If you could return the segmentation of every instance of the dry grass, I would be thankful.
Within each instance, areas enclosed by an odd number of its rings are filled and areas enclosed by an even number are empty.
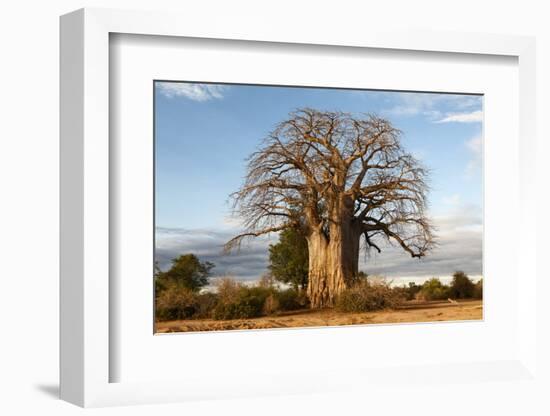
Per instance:
[[[483,318],[482,300],[467,300],[454,304],[447,301],[423,302],[415,301],[407,302],[397,309],[362,313],[343,313],[331,309],[323,310],[304,310],[289,312],[276,316],[269,316],[256,318],[220,321],[207,319],[199,320],[186,320],[157,322],[156,327],[157,333],[254,329],[334,326],[345,325],[400,323],[471,320],[479,320]]]

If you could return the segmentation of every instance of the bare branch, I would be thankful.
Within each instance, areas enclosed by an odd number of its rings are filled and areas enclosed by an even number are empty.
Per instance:
[[[226,253],[230,252],[234,249],[240,247],[244,239],[253,237],[257,237],[271,233],[281,231],[291,226],[290,224],[284,224],[277,227],[272,227],[261,230],[254,232],[246,232],[241,234],[234,237],[230,240],[224,245],[224,250]]]
[[[330,230],[347,223],[365,236],[367,247],[382,251],[374,238],[381,235],[396,242],[413,257],[423,257],[434,245],[433,227],[427,217],[428,170],[401,146],[401,132],[388,121],[372,114],[358,118],[346,113],[324,112],[306,108],[290,114],[289,118],[278,125],[248,160],[247,174],[241,190],[232,195],[234,214],[244,219],[245,231],[225,245],[229,249],[239,245],[243,238],[257,236],[291,227],[301,227],[305,230],[321,230],[330,238]]]

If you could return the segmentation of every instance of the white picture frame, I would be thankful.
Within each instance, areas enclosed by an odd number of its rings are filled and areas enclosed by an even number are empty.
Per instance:
[[[265,24],[260,27],[240,27],[238,33],[230,23],[208,27],[173,14],[95,9],[83,9],[61,17],[61,332],[60,347],[62,399],[85,407],[276,394],[288,394],[361,389],[381,382],[386,384],[396,377],[420,383],[444,383],[450,380],[476,383],[486,379],[537,383],[536,339],[536,250],[528,249],[526,242],[536,241],[536,218],[528,207],[536,204],[533,177],[535,166],[535,90],[535,43],[533,38],[501,35],[386,31],[360,28],[330,33],[322,28],[302,31],[298,28],[287,28],[283,31],[275,24]],[[109,151],[109,36],[114,33],[293,44],[417,51],[459,54],[503,55],[517,58],[519,69],[519,184],[520,212],[531,215],[520,215],[518,269],[523,272],[517,296],[518,338],[517,354],[507,360],[464,363],[445,362],[404,369],[371,368],[367,371],[345,368],[327,370],[328,377],[319,378],[319,374],[294,374],[290,381],[286,374],[273,374],[263,381],[238,379],[230,386],[194,376],[182,381],[111,382],[110,365],[118,358],[110,348],[110,311],[111,305],[109,276],[111,264],[109,249],[110,206],[110,171],[113,167]]]

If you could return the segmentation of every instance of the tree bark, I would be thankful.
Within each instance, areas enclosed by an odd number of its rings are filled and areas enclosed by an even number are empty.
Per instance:
[[[309,256],[309,263],[308,280],[307,295],[310,301],[311,308],[321,308],[329,305],[330,296],[327,275],[327,255],[328,241],[322,230],[315,230],[307,237]]]
[[[342,200],[332,210],[332,219],[330,223],[328,237],[321,233],[312,233],[308,239],[309,259],[309,270],[308,295],[312,308],[333,307],[338,295],[353,283],[358,274],[358,264],[360,231],[353,221],[353,213],[348,201]]]

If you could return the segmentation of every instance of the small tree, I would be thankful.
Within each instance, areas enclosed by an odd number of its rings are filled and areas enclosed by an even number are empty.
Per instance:
[[[424,282],[420,291],[418,294],[422,299],[427,300],[439,300],[446,299],[449,295],[449,287],[445,285],[437,278],[432,278]]]
[[[450,295],[452,298],[456,298],[460,299],[465,298],[469,298],[473,297],[474,291],[475,286],[471,279],[462,271],[456,271],[453,275],[453,279],[450,286]]]
[[[194,292],[200,291],[200,289],[208,284],[211,269],[215,267],[213,263],[207,261],[202,263],[195,254],[184,254],[172,260],[172,266],[167,272],[158,272],[156,276],[156,289],[161,290],[171,285],[186,288]]]
[[[409,282],[407,287],[405,288],[406,292],[406,296],[407,300],[411,300],[415,299],[417,295],[422,289],[422,285],[415,284],[417,283],[413,281]]]
[[[480,279],[480,280],[476,282],[474,288],[473,297],[476,299],[482,299],[483,297],[483,279]]]
[[[307,241],[304,235],[294,228],[289,228],[280,232],[278,243],[270,245],[269,250],[269,259],[270,263],[269,268],[272,276],[279,281],[290,285],[297,290],[306,290],[308,282],[308,250]]]

